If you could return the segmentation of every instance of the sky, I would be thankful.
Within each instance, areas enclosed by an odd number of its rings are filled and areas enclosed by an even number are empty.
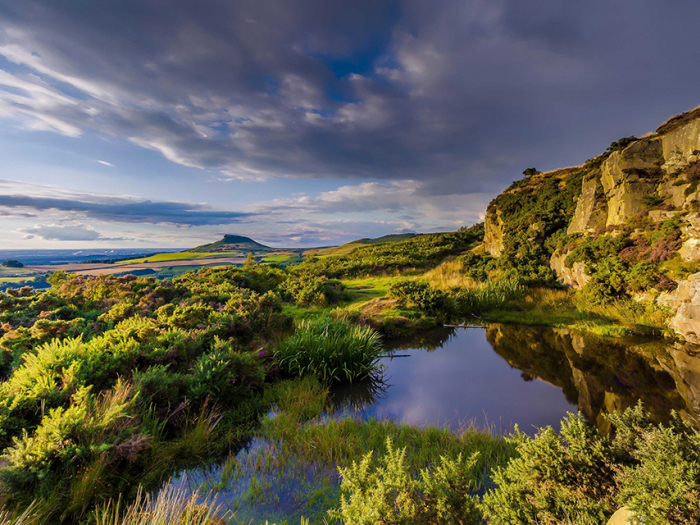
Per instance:
[[[326,246],[390,233],[448,231],[483,220],[486,204],[530,167],[545,170],[584,163],[620,137],[649,133],[669,117],[700,105],[700,3],[695,0],[541,0],[530,2],[519,0],[354,0],[350,2],[279,0],[0,0],[0,249],[189,247],[219,239],[223,233],[242,234],[275,247]]]

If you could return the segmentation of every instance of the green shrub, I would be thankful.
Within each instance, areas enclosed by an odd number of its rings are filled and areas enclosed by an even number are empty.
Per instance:
[[[277,345],[274,356],[277,363],[287,374],[294,376],[312,375],[325,382],[362,380],[376,372],[382,347],[380,336],[371,328],[352,325],[345,321],[326,318],[315,321],[306,321],[299,325],[293,335],[286,338]]]
[[[348,294],[345,290],[345,286],[338,280],[328,278],[324,276],[317,276],[310,273],[300,273],[291,276],[280,285],[280,290],[293,299],[296,304],[306,306],[312,305],[319,306],[327,306],[336,304],[348,298]]]
[[[626,467],[621,477],[622,487],[618,501],[636,510],[643,519],[645,524],[653,525],[671,523],[700,523],[700,433],[681,420],[675,413],[669,426],[652,427],[648,425],[627,425],[630,431],[635,434],[634,445],[631,452],[637,464]],[[626,425],[626,421],[617,414],[611,418],[618,428]]]
[[[570,416],[562,422],[561,434],[556,433],[550,426],[540,431],[534,439],[521,435],[516,435],[518,457],[511,460],[505,468],[498,468],[492,476],[498,488],[486,494],[482,502],[482,509],[491,524],[502,525],[573,523],[584,525],[598,525],[605,523],[616,507],[617,489],[614,466],[616,458],[608,443],[579,416]]]
[[[561,434],[557,434],[551,427],[541,430],[533,439],[518,433],[513,439],[517,444],[518,457],[511,460],[505,468],[497,468],[492,476],[497,488],[485,494],[480,507],[490,525],[525,525],[565,523],[588,525],[605,523],[618,507],[625,506],[631,508],[642,523],[649,525],[664,525],[670,523],[700,523],[700,433],[673,412],[669,426],[653,424],[640,405],[606,417],[612,425],[611,436],[604,436],[594,427],[587,424],[580,415],[571,415],[562,422]]]
[[[451,305],[448,296],[440,290],[434,289],[429,283],[415,280],[399,280],[391,285],[388,291],[388,297],[397,299],[402,304],[408,306],[415,306],[420,311],[433,316],[449,314],[451,310]]]
[[[391,439],[387,439],[387,451],[379,460],[378,466],[373,464],[371,452],[365,455],[359,463],[355,461],[349,468],[340,468],[341,482],[341,506],[328,514],[348,525],[405,525],[472,524],[478,522],[477,498],[471,494],[476,490],[478,473],[474,469],[478,458],[478,452],[465,461],[460,454],[456,460],[440,457],[440,463],[433,469],[422,469],[417,477],[413,475],[405,463],[406,449],[394,449]]]
[[[585,287],[584,292],[591,301],[602,304],[610,302],[625,296],[626,290],[626,268],[623,262],[617,256],[599,261],[595,266],[587,266],[587,270],[590,275],[589,281]]]

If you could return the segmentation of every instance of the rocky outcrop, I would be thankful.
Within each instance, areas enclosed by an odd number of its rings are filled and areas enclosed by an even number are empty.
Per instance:
[[[485,219],[485,228],[484,245],[485,249],[491,256],[496,257],[500,256],[504,249],[504,223],[502,219],[500,210],[494,207],[490,207],[487,211]]]
[[[687,225],[682,228],[684,234],[686,238],[680,250],[680,254],[682,259],[687,262],[696,261],[700,261],[700,218],[696,215],[691,214],[691,215],[686,216]]]
[[[588,232],[606,224],[608,212],[607,200],[605,199],[602,186],[597,175],[594,175],[584,178],[582,186],[582,191],[579,197],[574,215],[567,231],[568,234]]]
[[[645,210],[646,206],[644,202],[645,198],[655,193],[658,182],[653,177],[663,164],[662,147],[661,142],[657,139],[649,139],[636,141],[623,150],[614,152],[604,161],[601,167],[602,173],[601,181],[605,194],[608,211],[606,225],[622,225],[631,218],[639,215]]]
[[[575,262],[570,269],[565,264],[567,254],[561,254],[555,251],[550,260],[550,268],[556,273],[558,282],[566,286],[572,287],[576,289],[581,289],[586,286],[591,277],[585,273],[585,264],[582,262]]]
[[[639,522],[639,520],[635,515],[628,507],[623,507],[616,511],[607,523],[607,525],[632,525]]]
[[[664,126],[660,127],[658,131],[661,135],[661,140],[663,156],[667,164],[682,158],[687,164],[689,158],[700,152],[700,115],[697,111],[687,114],[687,120],[676,127],[664,132]]]
[[[664,202],[674,207],[679,209],[683,207],[687,200],[686,191],[691,185],[688,183],[684,183],[678,184],[678,181],[674,178],[670,178],[660,183],[657,189],[659,195],[663,198]]]
[[[700,273],[696,273],[691,275],[685,280],[680,281],[676,290],[670,292],[662,293],[657,300],[659,304],[670,308],[676,312],[668,326],[679,335],[680,335],[687,341],[694,344],[700,344]]]

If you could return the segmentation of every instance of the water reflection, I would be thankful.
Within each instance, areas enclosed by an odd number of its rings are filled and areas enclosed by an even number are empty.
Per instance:
[[[693,358],[686,348],[660,340],[607,338],[560,329],[506,325],[492,325],[486,331],[486,336],[495,351],[511,364],[529,376],[542,379],[560,387],[568,399],[577,404],[582,413],[605,432],[608,427],[604,414],[629,407],[641,400],[657,421],[667,421],[672,409],[692,420],[698,416],[700,377],[700,359]]]
[[[535,376],[523,380],[522,372],[494,352],[483,328],[445,328],[425,334],[420,346],[414,341],[410,343],[400,342],[388,347],[391,356],[382,360],[385,370],[383,388],[372,388],[363,383],[341,387],[333,391],[336,405],[351,404],[362,411],[362,416],[366,418],[388,419],[416,426],[435,425],[448,426],[454,429],[469,424],[504,434],[511,432],[516,424],[524,431],[533,435],[540,426],[557,425],[567,412],[577,412],[575,400],[567,397],[558,386],[550,381],[532,380]]]

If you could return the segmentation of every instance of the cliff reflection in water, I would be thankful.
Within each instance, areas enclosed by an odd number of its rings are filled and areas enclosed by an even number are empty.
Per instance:
[[[677,410],[684,418],[696,421],[700,413],[700,356],[695,356],[692,348],[669,344],[663,341],[651,340],[607,338],[560,329],[511,325],[490,325],[486,331],[486,337],[496,352],[512,366],[521,370],[524,378],[537,378],[561,387],[568,400],[577,404],[581,412],[604,432],[609,426],[603,415],[635,405],[640,399],[658,422],[668,421],[671,410]]]
[[[395,342],[387,347],[388,357],[381,360],[386,372],[375,380],[333,387],[335,409],[348,410],[359,417],[385,419],[419,426],[435,424],[458,428],[466,422],[501,434],[510,432],[515,424],[530,435],[546,424],[557,428],[565,413],[579,411],[606,433],[609,425],[603,414],[633,406],[640,400],[657,421],[666,422],[674,409],[687,419],[695,419],[700,413],[700,356],[694,356],[692,350],[660,340],[625,338],[607,338],[560,329],[514,325],[490,325],[477,328],[444,328],[426,332],[410,340]]]

